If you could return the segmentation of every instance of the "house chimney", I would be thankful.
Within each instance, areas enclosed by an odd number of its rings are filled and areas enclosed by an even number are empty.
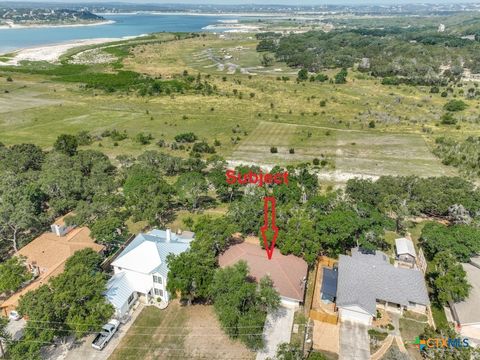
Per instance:
[[[167,243],[171,242],[171,229],[167,228],[166,231],[166,242],[169,242]]]

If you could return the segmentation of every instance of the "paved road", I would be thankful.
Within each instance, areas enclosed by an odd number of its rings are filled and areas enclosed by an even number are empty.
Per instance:
[[[268,313],[263,333],[265,341],[265,349],[262,351],[257,353],[256,360],[264,360],[270,357],[272,359],[275,357],[277,348],[280,343],[286,342],[290,342],[290,341],[295,309],[281,306],[275,313]]]
[[[370,355],[368,330],[368,326],[354,322],[346,321],[340,324],[340,349],[339,360],[370,360]]]

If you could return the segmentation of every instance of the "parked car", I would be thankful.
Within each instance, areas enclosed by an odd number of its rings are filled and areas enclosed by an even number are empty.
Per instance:
[[[11,311],[10,311],[9,315],[9,319],[12,320],[17,321],[21,319],[21,316],[17,311],[13,310]]]
[[[120,322],[115,319],[113,319],[103,326],[101,331],[95,338],[92,343],[92,347],[97,350],[101,350],[106,346],[117,330],[119,326]]]

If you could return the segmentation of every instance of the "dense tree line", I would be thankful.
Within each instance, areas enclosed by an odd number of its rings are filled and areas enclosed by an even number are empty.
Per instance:
[[[215,217],[199,216],[196,221],[184,219],[185,226],[197,233],[189,251],[169,258],[170,271],[168,289],[171,294],[179,293],[186,302],[202,301],[215,304],[217,314],[223,326],[232,337],[239,338],[254,349],[261,345],[258,340],[240,332],[247,322],[259,327],[263,324],[267,305],[257,295],[266,290],[275,298],[271,284],[265,279],[259,286],[247,281],[241,293],[234,296],[236,302],[228,302],[225,293],[236,294],[238,284],[227,282],[223,277],[226,272],[236,279],[248,279],[248,269],[244,266],[226,270],[218,270],[217,256],[245,235],[258,235],[263,219],[263,196],[274,195],[277,200],[277,225],[281,232],[276,245],[283,254],[295,254],[313,265],[320,254],[336,256],[358,246],[372,250],[389,250],[384,235],[386,230],[405,231],[410,216],[425,216],[445,219],[451,226],[425,225],[421,243],[433,267],[428,278],[439,302],[464,298],[469,291],[459,262],[479,252],[477,223],[480,209],[480,193],[469,181],[455,177],[423,178],[414,177],[382,177],[375,181],[358,179],[349,180],[344,191],[321,192],[315,165],[306,163],[288,167],[274,166],[272,173],[289,171],[289,185],[246,186],[226,183],[226,162],[216,154],[204,159],[197,156],[181,158],[158,151],[147,151],[137,157],[118,156],[116,167],[102,152],[82,150],[77,137],[63,135],[58,138],[52,151],[45,152],[32,144],[0,147],[0,225],[4,258],[41,231],[56,216],[74,210],[75,216],[66,221],[90,226],[96,241],[108,245],[112,251],[128,234],[126,220],[146,221],[149,226],[164,227],[174,219],[179,209],[199,214],[205,209],[222,204],[228,209],[224,215]],[[76,329],[70,319],[74,314],[52,312],[45,321],[60,321],[66,324],[61,331],[75,331],[81,336],[83,328]],[[34,295],[40,298],[55,297],[55,289],[61,280],[56,280]],[[254,166],[239,166],[234,171],[245,174],[262,170]],[[24,312],[35,314],[37,308],[26,296]],[[189,133],[178,136],[179,141],[196,141],[198,137]],[[61,333],[35,334],[50,341]],[[103,287],[103,280],[99,277],[95,281]],[[20,274],[19,269],[12,265],[11,269]],[[67,271],[65,277],[74,275]]]
[[[400,29],[396,27],[386,27],[382,29],[370,29],[366,28],[339,30],[328,32],[314,31],[298,34],[290,34],[279,39],[272,36],[263,36],[258,45],[258,51],[274,51],[277,60],[286,62],[289,66],[305,68],[314,72],[327,68],[350,68],[359,63],[359,70],[368,72],[375,76],[389,78],[391,83],[398,83],[403,82],[420,85],[446,84],[443,76],[449,76],[456,73],[460,75],[463,70],[461,65],[465,60],[465,66],[475,73],[480,72],[480,59],[478,55],[480,45],[478,41],[463,39],[457,34],[440,34],[432,30],[416,28]],[[446,63],[452,64],[451,69],[442,75],[440,66]]]
[[[463,179],[456,177],[444,177],[423,179],[415,177],[383,177],[374,182],[369,180],[350,180],[347,184],[346,193],[357,201],[364,202],[383,210],[396,220],[398,230],[402,230],[404,222],[408,216],[417,215],[439,218],[449,222],[449,226],[444,225],[434,222],[426,224],[422,230],[420,243],[430,264],[428,268],[427,279],[433,292],[433,301],[440,305],[463,300],[468,297],[470,286],[467,281],[465,272],[459,262],[469,262],[471,257],[480,253],[480,230],[478,226],[480,203],[480,195],[474,185]]]
[[[114,310],[112,305],[108,303],[103,294],[106,289],[106,274],[102,273],[99,267],[102,257],[89,248],[77,252],[67,260],[63,273],[50,279],[48,283],[41,286],[37,289],[29,292],[20,298],[18,310],[20,314],[28,316],[26,325],[24,329],[24,335],[21,340],[9,342],[8,350],[9,358],[16,360],[25,359],[40,359],[40,347],[51,343],[58,338],[73,335],[77,338],[98,330],[113,314]]]

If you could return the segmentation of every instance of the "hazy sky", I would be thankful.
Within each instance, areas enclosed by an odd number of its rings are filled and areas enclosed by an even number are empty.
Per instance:
[[[120,0],[26,0],[24,1],[39,2],[51,2],[74,3],[86,3],[90,2],[99,3],[110,3],[114,2],[133,3],[163,4],[167,3],[208,4],[227,4],[231,5],[240,4],[281,4],[304,5],[340,4],[397,4],[422,3],[440,3],[444,4],[465,3],[480,3],[480,0],[130,0],[124,1]]]

